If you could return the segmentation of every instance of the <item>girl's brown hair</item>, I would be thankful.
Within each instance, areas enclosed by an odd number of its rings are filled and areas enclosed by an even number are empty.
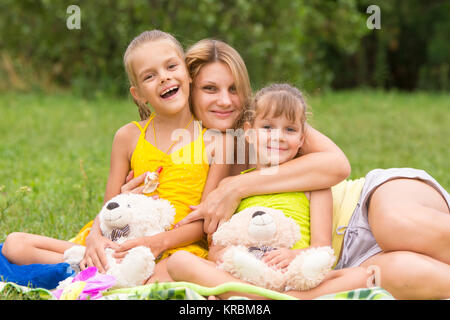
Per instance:
[[[253,125],[254,121],[257,116],[261,116],[263,118],[269,115],[275,117],[284,116],[292,122],[301,122],[303,132],[305,129],[305,125],[309,112],[309,108],[300,90],[289,84],[281,84],[275,83],[263,88],[256,93],[251,103],[249,108],[244,114],[244,121],[246,121]]]
[[[230,68],[235,84],[236,90],[243,103],[243,111],[248,107],[252,93],[250,83],[248,72],[244,62],[242,58],[236,50],[226,43],[219,40],[209,39],[203,39],[191,46],[186,52],[186,64],[191,78],[195,81],[196,77],[203,66],[210,63],[217,62],[221,62],[225,64]],[[234,127],[239,127],[240,123],[236,123]],[[191,105],[191,111],[195,114],[194,110],[192,110],[192,103]]]
[[[180,56],[184,61],[184,52],[182,47],[178,40],[172,35],[168,33],[155,29],[153,30],[143,32],[133,39],[128,46],[124,54],[123,61],[128,78],[131,86],[137,86],[137,81],[136,76],[133,69],[132,69],[130,56],[135,49],[139,47],[148,42],[163,40],[168,40],[174,45]],[[141,120],[148,119],[151,114],[150,108],[144,103],[142,103],[133,98],[134,102],[138,107]]]

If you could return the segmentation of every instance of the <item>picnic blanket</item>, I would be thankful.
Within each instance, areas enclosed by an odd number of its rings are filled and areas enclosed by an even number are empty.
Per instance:
[[[229,291],[238,292],[254,293],[264,297],[276,300],[299,300],[291,296],[281,293],[247,284],[230,282],[214,287],[210,288],[187,282],[170,282],[166,283],[154,284],[132,288],[111,290],[103,294],[105,299],[128,299],[151,300],[204,300],[211,295],[218,295]],[[385,290],[379,287],[365,288],[326,295],[317,298],[314,300],[394,300],[393,296]],[[238,299],[248,299],[237,295],[230,298],[231,300]]]
[[[166,282],[152,284],[131,288],[111,290],[107,290],[103,294],[102,300],[204,300],[211,295],[217,295],[228,291],[257,293],[273,299],[282,300],[298,300],[294,298],[278,292],[260,288],[250,285],[238,283],[228,283],[210,288],[187,282]],[[13,298],[18,296],[22,299],[27,300],[55,300],[56,298],[51,291],[41,288],[32,288],[9,282],[0,283],[0,295]],[[373,287],[341,292],[318,297],[317,300],[394,300],[393,296],[383,289],[379,287]],[[230,298],[229,300],[244,299],[248,299],[238,295]]]

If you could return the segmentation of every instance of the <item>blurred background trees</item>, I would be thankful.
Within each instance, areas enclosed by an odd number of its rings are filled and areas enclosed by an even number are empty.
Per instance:
[[[312,93],[319,90],[365,87],[406,90],[449,90],[450,32],[450,2],[443,0],[335,0],[316,1],[312,0],[174,0],[170,1],[154,0],[19,0],[3,0],[0,4],[0,90],[45,90],[56,87],[64,87],[87,96],[100,92],[112,94],[126,94],[128,86],[122,63],[122,57],[128,43],[142,31],[157,28],[174,34],[186,48],[202,38],[216,38],[226,41],[240,52],[246,63],[255,89],[271,81],[288,81]],[[81,29],[69,30],[66,25],[68,5],[77,4],[81,10]],[[365,9],[373,3],[381,8],[381,29],[370,30],[365,24],[369,16]]]

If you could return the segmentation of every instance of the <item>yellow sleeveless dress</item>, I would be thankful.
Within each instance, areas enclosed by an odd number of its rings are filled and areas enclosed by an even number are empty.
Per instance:
[[[191,212],[190,205],[198,205],[201,200],[202,194],[209,170],[209,164],[203,139],[203,135],[206,129],[202,129],[200,123],[196,121],[193,125],[198,125],[198,137],[193,141],[181,148],[169,154],[163,152],[145,139],[146,131],[153,117],[151,116],[143,129],[138,122],[132,121],[141,131],[136,147],[131,158],[131,168],[134,172],[134,178],[146,172],[155,172],[161,165],[163,168],[159,178],[159,185],[155,192],[145,195],[150,196],[156,195],[171,202],[176,211],[174,224],[181,220]],[[163,254],[161,259],[166,258],[176,251],[181,250],[188,251],[205,259],[208,253],[206,241],[203,240],[193,244],[167,250]],[[83,245],[92,225],[93,220],[82,228],[79,233],[72,241]]]

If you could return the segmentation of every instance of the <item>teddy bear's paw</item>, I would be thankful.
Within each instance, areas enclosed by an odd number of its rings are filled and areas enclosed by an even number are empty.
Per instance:
[[[115,277],[116,279],[116,283],[114,287],[131,287],[143,285],[144,281],[152,275],[155,267],[154,257],[150,249],[143,246],[132,248],[121,262],[111,266],[107,273]]]
[[[288,278],[287,285],[287,290],[307,290],[315,287],[322,282],[326,274],[330,271],[335,260],[334,251],[329,247],[320,247],[316,248],[313,248],[306,250],[296,257],[291,263],[288,268],[287,274]]]
[[[84,246],[76,245],[66,250],[65,251],[63,255],[63,261],[69,264],[71,268],[76,272],[74,273],[79,273],[80,271],[80,265],[79,265],[83,258],[85,253],[86,248]]]
[[[255,257],[251,254],[246,250],[234,250],[233,259],[233,263],[235,268],[246,278],[251,278],[256,275],[263,273],[267,266],[260,260]]]
[[[284,280],[281,272],[273,269],[268,266],[261,260],[255,257],[253,254],[249,253],[247,248],[242,246],[235,246],[226,250],[222,257],[222,262],[218,268],[229,272],[234,276],[249,283],[274,290],[280,290],[284,288]]]
[[[324,276],[331,268],[335,260],[334,251],[329,247],[320,247],[316,248],[312,248],[304,253],[304,260],[302,268],[302,273],[306,278],[311,279],[315,279],[322,275]]]
[[[264,271],[264,263],[256,258],[248,252],[247,247],[238,246],[234,246],[236,247],[231,247],[225,251],[222,257],[222,263],[220,264],[220,268],[233,274],[243,280],[249,281],[253,279]]]

